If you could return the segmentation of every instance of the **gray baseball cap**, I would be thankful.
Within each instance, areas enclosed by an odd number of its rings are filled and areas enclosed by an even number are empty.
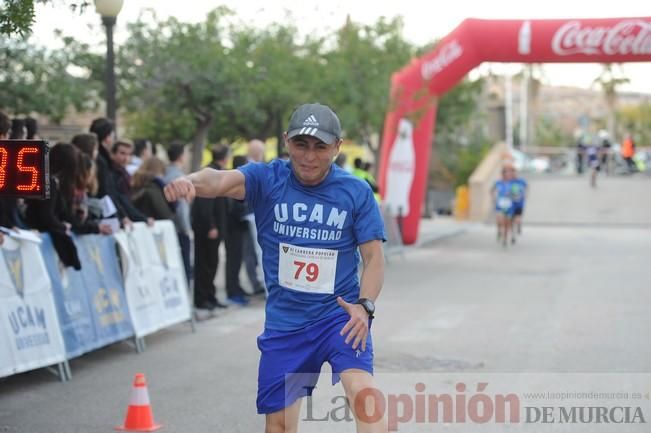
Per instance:
[[[313,136],[321,140],[325,143],[330,144],[337,142],[341,137],[341,125],[339,119],[332,109],[328,106],[316,103],[304,104],[298,107],[291,115],[287,132],[287,137],[290,138],[301,135],[308,135]]]

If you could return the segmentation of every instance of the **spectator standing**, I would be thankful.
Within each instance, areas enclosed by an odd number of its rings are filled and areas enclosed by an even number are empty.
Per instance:
[[[146,221],[149,225],[153,225],[155,219],[144,214],[134,206],[131,197],[131,177],[125,169],[131,157],[133,145],[126,141],[118,141],[113,144],[111,153],[112,163],[110,167],[110,172],[117,190],[118,201],[122,210],[131,221]]]
[[[190,247],[192,243],[192,227],[190,223],[190,204],[184,199],[179,199],[176,203],[176,207],[174,211],[174,226],[176,229],[176,233],[179,239],[179,245],[181,249],[181,256],[185,270],[185,274],[189,283],[192,278],[192,264],[190,260]],[[167,150],[167,157],[170,162],[165,172],[164,180],[166,184],[172,182],[173,180],[183,176],[183,166],[185,163],[185,147],[182,143],[173,142]]]
[[[164,197],[163,190],[165,183],[163,179],[165,172],[165,163],[156,157],[152,157],[145,160],[140,166],[133,176],[133,194],[132,199],[135,206],[147,217],[153,218],[157,220],[169,219],[170,220],[174,218],[174,210]]]
[[[51,236],[54,247],[60,259],[65,266],[71,266],[75,269],[80,270],[81,266],[76,247],[72,239],[72,204],[68,201],[74,194],[75,179],[77,159],[76,150],[71,144],[59,143],[50,150],[50,198],[45,200],[27,199],[26,221],[30,227],[43,232],[48,232]]]
[[[190,257],[191,240],[192,232],[190,218],[190,204],[184,199],[179,199],[176,204],[174,222],[177,233],[186,275],[189,283],[193,273]],[[186,159],[185,148],[181,143],[175,142],[170,145],[167,151],[168,158],[170,162],[166,169],[164,180],[166,184],[184,175],[183,168]]]
[[[143,162],[149,158],[153,156],[152,149],[152,143],[145,139],[136,139],[134,141],[133,152],[129,161],[126,167],[126,170],[131,177]]]
[[[244,216],[249,212],[248,207],[244,202],[230,198],[226,198],[227,208],[227,230],[225,234],[226,264],[226,290],[229,301],[236,304],[243,305],[249,304],[240,283],[239,275],[243,259],[243,240],[245,236],[249,236],[248,227],[249,225]],[[233,169],[246,164],[246,158],[243,156],[236,156],[233,160]]]
[[[226,308],[226,305],[220,303],[216,297],[216,289],[214,281],[219,263],[219,246],[226,232],[226,202],[224,198],[203,198],[197,197],[192,204],[191,213],[192,227],[194,232],[195,260],[194,300],[199,318],[205,318],[206,313],[210,314],[215,308]],[[214,170],[224,170],[229,154],[228,146],[219,145],[213,149],[213,160],[207,167]]]
[[[266,293],[266,287],[264,283],[262,264],[262,251],[258,243],[256,223],[254,213],[249,209],[245,216],[248,223],[249,231],[248,236],[243,236],[243,258],[246,272],[252,288],[253,294],[257,294]],[[248,162],[264,162],[264,143],[260,140],[255,139],[248,142],[247,159]]]
[[[626,137],[622,143],[621,150],[621,156],[625,161],[630,172],[634,172],[637,171],[637,167],[633,159],[636,151],[636,147],[633,138],[631,134],[627,134]]]

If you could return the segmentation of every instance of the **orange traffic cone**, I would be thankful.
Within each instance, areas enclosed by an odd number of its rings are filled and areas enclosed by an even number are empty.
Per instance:
[[[137,373],[134,380],[124,425],[115,427],[116,430],[149,432],[154,431],[162,427],[162,425],[154,423],[153,416],[148,393],[145,376],[141,373]]]

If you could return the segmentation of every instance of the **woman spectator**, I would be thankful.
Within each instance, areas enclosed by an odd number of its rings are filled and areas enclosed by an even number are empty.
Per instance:
[[[163,179],[166,167],[162,160],[156,157],[150,157],[142,163],[134,175],[132,182],[133,191],[132,200],[136,208],[147,216],[157,220],[164,219],[173,219],[174,215],[174,210],[165,198],[163,191],[165,185]]]
[[[87,207],[87,214],[89,218],[97,220],[103,218],[102,212],[103,208],[101,199],[98,195],[99,188],[98,171],[98,167],[96,162],[98,155],[98,139],[96,134],[92,133],[82,133],[74,136],[71,143],[77,148],[84,157],[89,157],[91,165],[85,181],[86,186],[85,189],[86,194],[80,198],[79,204]],[[81,166],[82,170],[88,163],[85,158],[81,158],[85,161]],[[79,185],[85,182],[80,178]],[[84,177],[82,173],[81,177]]]
[[[75,174],[77,162],[76,150],[71,144],[61,143],[54,146],[50,151],[50,198],[45,200],[37,200],[33,199],[27,200],[26,221],[29,226],[42,232],[48,232],[59,257],[65,266],[71,266],[79,270],[81,266],[76,247],[71,237],[72,219],[72,209],[66,200],[74,195]]]
[[[96,134],[92,133],[81,133],[83,134],[78,134],[73,137],[71,143],[76,147],[83,153],[89,156],[93,161],[97,159],[98,153],[98,139]]]
[[[93,160],[86,154],[81,152],[77,152],[78,161],[74,191],[72,198],[72,211],[73,223],[72,228],[73,232],[81,234],[86,233],[91,233],[112,234],[112,229],[110,225],[101,222],[101,206],[89,206],[89,195],[94,195],[97,191],[97,180],[94,168],[95,166]]]
[[[227,225],[228,229],[225,234],[226,266],[226,288],[228,300],[236,304],[244,305],[248,304],[245,293],[242,288],[239,277],[241,267],[243,259],[243,248],[244,236],[249,236],[249,223],[244,217],[249,211],[246,203],[232,198],[227,198]],[[233,158],[232,167],[235,169],[247,163],[246,157],[242,155],[238,155]],[[255,292],[255,282],[251,281],[253,292]]]

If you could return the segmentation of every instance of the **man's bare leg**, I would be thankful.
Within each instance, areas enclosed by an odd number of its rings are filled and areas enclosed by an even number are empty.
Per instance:
[[[298,421],[300,413],[301,399],[298,399],[290,406],[282,410],[266,415],[265,433],[297,433]]]
[[[385,417],[383,415],[379,421],[372,423],[367,423],[363,421],[375,416],[376,414],[383,413],[386,408],[377,406],[378,398],[366,398],[364,402],[360,401],[356,402],[357,394],[361,391],[367,389],[376,389],[374,379],[372,375],[364,370],[356,369],[349,369],[341,373],[341,380],[352,411],[355,417],[357,429],[357,433],[388,433]],[[358,414],[356,404],[364,404],[363,409],[363,413]]]

